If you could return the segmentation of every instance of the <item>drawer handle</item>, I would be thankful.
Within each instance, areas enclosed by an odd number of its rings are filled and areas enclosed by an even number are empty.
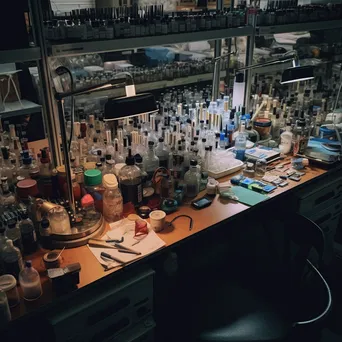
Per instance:
[[[92,337],[91,342],[100,342],[106,340],[111,337],[112,337],[117,333],[126,327],[130,324],[130,320],[126,317],[124,317],[117,322],[109,326],[104,330],[96,334]]]
[[[101,321],[118,312],[126,307],[130,304],[130,301],[128,297],[125,297],[116,302],[116,303],[109,306],[103,310],[99,311],[92,315],[88,317],[87,321],[87,325],[90,326],[94,325]]]
[[[142,317],[147,315],[147,314],[151,312],[150,308],[146,307],[147,306],[143,306],[139,308],[136,313],[138,318],[142,318]]]
[[[332,215],[330,213],[322,217],[315,221],[316,224],[319,225],[330,219]]]
[[[329,199],[334,196],[334,192],[332,191],[316,199],[315,203],[316,205],[321,203]]]

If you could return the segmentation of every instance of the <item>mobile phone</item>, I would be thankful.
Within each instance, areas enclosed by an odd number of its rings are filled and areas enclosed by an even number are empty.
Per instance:
[[[301,178],[300,176],[293,175],[289,177],[289,179],[294,181],[298,182],[302,179]]]
[[[207,207],[211,205],[212,201],[206,197],[203,197],[199,199],[191,202],[191,205],[196,209],[202,209]]]

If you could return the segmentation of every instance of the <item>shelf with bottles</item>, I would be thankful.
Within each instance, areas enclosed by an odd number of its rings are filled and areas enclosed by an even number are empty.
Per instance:
[[[118,40],[89,41],[63,44],[51,44],[49,51],[50,56],[58,57],[78,55],[88,53],[128,50],[153,46],[165,45],[208,40],[208,41],[233,37],[246,36],[250,36],[254,30],[249,26],[244,27],[232,28],[207,31],[174,34],[170,34],[163,36],[152,36],[145,39],[134,37],[136,38],[125,38]]]
[[[1,50],[0,53],[0,64],[7,63],[24,62],[40,60],[41,58],[41,51],[39,47],[33,47],[29,48],[22,49],[8,50]]]
[[[265,26],[258,26],[256,29],[256,34],[260,36],[271,34],[284,33],[291,32],[308,31],[321,30],[334,29],[338,29],[342,27],[342,18],[326,21],[320,21],[301,23],[296,23],[279,25]]]

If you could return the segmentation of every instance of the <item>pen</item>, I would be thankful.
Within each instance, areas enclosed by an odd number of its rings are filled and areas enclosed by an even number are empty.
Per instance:
[[[101,258],[106,258],[117,262],[121,264],[122,264],[126,263],[120,259],[109,254],[105,252],[101,252]]]

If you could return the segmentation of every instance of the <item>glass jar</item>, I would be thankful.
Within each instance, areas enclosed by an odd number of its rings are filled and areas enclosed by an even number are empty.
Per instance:
[[[255,175],[259,177],[263,177],[265,174],[267,170],[267,161],[264,159],[259,159],[256,161],[255,168]]]
[[[49,212],[48,217],[50,224],[52,234],[71,234],[71,229],[69,216],[65,209],[61,206],[59,206],[52,208]]]
[[[118,185],[117,178],[112,174],[108,174],[103,176],[103,185],[106,189],[103,195],[103,215],[106,221],[110,223],[120,220],[122,218],[123,208],[123,199],[120,190],[118,189]]]
[[[6,294],[3,290],[0,289],[0,328],[1,328],[5,327],[7,323],[11,320],[11,315],[10,311]]]
[[[20,299],[17,288],[17,282],[14,276],[9,274],[5,274],[7,275],[0,276],[0,289],[2,289],[6,294],[8,302],[9,307],[14,307],[20,303]]]

